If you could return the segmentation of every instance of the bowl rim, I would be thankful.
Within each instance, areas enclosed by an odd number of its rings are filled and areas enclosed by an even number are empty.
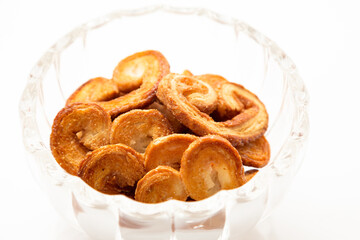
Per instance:
[[[131,9],[115,11],[89,21],[75,28],[58,40],[45,53],[38,61],[32,69],[30,74],[19,104],[19,110],[23,133],[23,139],[24,145],[27,151],[32,154],[43,151],[49,151],[49,148],[42,142],[36,120],[36,114],[37,97],[42,101],[42,94],[41,83],[53,61],[58,57],[58,53],[65,49],[74,42],[77,38],[81,37],[87,32],[105,25],[110,22],[125,17],[141,16],[158,12],[172,13],[180,15],[195,15],[207,18],[221,24],[232,26],[237,34],[242,32],[264,48],[268,50],[269,54],[278,64],[280,68],[286,76],[287,83],[292,95],[295,108],[295,113],[302,116],[293,119],[290,135],[284,141],[280,149],[278,154],[295,140],[300,147],[291,151],[298,151],[304,148],[308,137],[309,126],[308,113],[309,96],[304,83],[299,75],[296,67],[292,60],[278,47],[276,43],[265,36],[244,22],[232,17],[220,14],[211,10],[205,8],[183,7],[173,6],[165,4],[161,4]],[[161,209],[170,209],[179,207],[183,209],[202,209],[202,205],[215,205],[220,202],[226,202],[226,198],[237,199],[243,201],[248,201],[256,197],[267,188],[270,183],[261,180],[265,174],[272,174],[281,175],[285,174],[287,169],[280,169],[274,162],[280,156],[274,156],[274,161],[264,168],[256,175],[254,183],[251,186],[247,184],[239,188],[224,191],[223,190],[208,198],[203,200],[192,202],[184,202],[175,200],[171,200],[156,204],[148,204],[136,201],[122,195],[107,195],[96,191],[78,178],[67,173],[59,167],[64,173],[60,175],[64,182],[80,182],[82,189],[105,201],[108,204],[112,203],[133,206],[130,208],[146,208],[148,213],[159,212],[159,204],[165,206]],[[99,202],[95,203],[90,201],[89,205],[99,205]],[[31,141],[27,140],[31,137]]]

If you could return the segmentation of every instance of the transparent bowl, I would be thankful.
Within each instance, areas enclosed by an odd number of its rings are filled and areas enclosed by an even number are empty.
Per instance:
[[[40,59],[31,72],[20,103],[24,145],[27,150],[31,169],[37,181],[47,194],[57,211],[77,228],[83,230],[94,239],[238,239],[258,223],[267,217],[285,194],[301,164],[308,135],[308,94],[294,64],[275,43],[245,23],[233,18],[202,8],[180,8],[163,5],[124,11],[117,11],[86,23],[75,29],[55,43]],[[102,194],[92,189],[79,178],[68,174],[57,164],[50,151],[49,143],[52,121],[59,110],[64,106],[66,98],[79,86],[90,78],[101,76],[111,78],[113,69],[121,59],[136,52],[150,49],[160,50],[170,63],[172,72],[181,72],[187,68],[195,74],[212,73],[222,75],[231,81],[240,83],[258,95],[265,104],[269,114],[269,126],[266,136],[271,145],[272,156],[269,164],[265,167],[247,184],[237,189],[222,191],[207,199],[195,202],[183,202],[172,200],[158,204],[144,204],[120,195],[113,196]]]

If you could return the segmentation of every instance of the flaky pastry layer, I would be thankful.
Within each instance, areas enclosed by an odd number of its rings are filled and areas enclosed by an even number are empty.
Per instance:
[[[76,175],[81,161],[89,151],[96,149],[104,145],[110,144],[109,141],[111,122],[110,116],[98,105],[91,103],[75,103],[64,108],[58,113],[54,120],[50,140],[50,145],[52,153],[54,157],[61,167],[71,174]]]
[[[179,133],[184,132],[184,131],[186,128],[184,125],[179,122],[176,118],[160,101],[156,99],[153,103],[148,106],[147,109],[155,109],[162,113],[167,119],[169,122],[172,128],[175,133]]]
[[[226,138],[235,146],[242,145],[263,135],[267,128],[268,122],[268,116],[265,108],[261,101],[253,94],[240,85],[229,83],[223,83],[221,86],[222,92],[227,92],[230,94],[234,94],[245,104],[245,109],[233,118],[224,122],[215,122],[209,115],[202,112],[187,99],[185,94],[188,89],[192,89],[194,85],[201,84],[202,81],[192,77],[175,74],[169,74],[160,82],[157,94],[158,98],[172,113],[180,122],[197,134],[201,136],[209,134],[215,134]]]
[[[237,149],[242,159],[243,165],[248,166],[259,168],[263,167],[267,165],[270,159],[270,146],[268,142],[265,137],[266,136],[262,136],[257,139],[253,141],[249,142],[242,146],[238,146]]]
[[[135,200],[142,202],[149,203],[158,203],[173,199],[184,201],[187,199],[188,195],[184,185],[181,179],[180,173],[176,170],[170,167],[166,166],[158,166],[158,167],[150,171],[138,182],[137,187],[135,193]]]
[[[224,83],[228,82],[225,78],[219,75],[213,74],[203,74],[201,75],[197,75],[194,77],[209,84],[215,89],[216,92],[219,87],[220,87],[222,83]]]
[[[243,165],[259,168],[268,164],[270,157],[270,147],[264,135],[268,124],[268,115],[263,104],[256,96],[241,85],[229,82],[220,75],[208,74],[194,76],[188,69],[181,74],[169,73],[170,69],[169,63],[160,52],[150,50],[136,53],[120,61],[114,70],[112,80],[100,77],[91,79],[78,88],[68,99],[65,108],[61,110],[55,118],[50,139],[51,150],[57,162],[69,173],[80,177],[94,189],[107,194],[125,194],[141,202],[156,203],[171,199],[186,200],[189,196],[194,200],[200,200],[211,196],[220,190],[237,188],[249,181],[259,170],[250,170],[244,173]]]
[[[140,52],[130,56],[121,61],[114,70],[113,79],[118,85],[121,92],[131,91],[124,95],[109,101],[104,101],[99,103],[113,118],[120,114],[136,108],[142,108],[154,101],[158,85],[162,78],[169,73],[170,67],[165,57],[158,51],[149,50],[149,51]]]
[[[124,144],[133,148],[140,153],[144,153],[146,149],[150,142],[159,137],[165,136],[173,133],[171,126],[167,119],[157,110],[154,109],[146,110],[135,109],[123,114],[119,116],[113,121],[111,129],[110,142],[112,144],[120,143]]]
[[[147,148],[144,155],[145,163],[145,167],[147,171],[149,171],[161,165],[164,166],[169,166],[177,170],[180,170],[181,159],[185,150],[189,147],[190,144],[198,138],[196,136],[188,134],[173,134],[158,138],[151,142]]]
[[[178,89],[186,99],[190,103],[194,106],[200,111],[207,114],[212,113],[216,109],[217,105],[217,95],[214,89],[210,85],[205,82],[199,81],[193,81],[194,78],[191,76],[187,76],[189,77],[183,79],[176,84]],[[175,74],[169,74],[172,75],[177,75]],[[181,75],[184,76],[186,75]]]
[[[78,174],[80,178],[93,188],[103,193],[110,194],[128,193],[134,191],[137,181],[145,175],[145,172],[142,155],[140,154],[130,147],[120,144],[113,145],[107,145],[97,149],[87,154],[86,158],[82,162]]]
[[[103,101],[107,101],[113,99],[117,97],[121,94],[117,85],[114,81],[102,77],[98,77],[89,80],[78,88],[67,100],[66,105],[69,105],[73,103],[96,102]]]
[[[225,139],[219,136],[213,135],[209,135],[200,138],[191,143],[186,151],[185,151],[181,160],[181,164],[180,173],[190,197],[195,200],[201,200],[211,196],[222,189],[231,189],[239,187],[246,182],[244,171],[240,156],[234,147]]]

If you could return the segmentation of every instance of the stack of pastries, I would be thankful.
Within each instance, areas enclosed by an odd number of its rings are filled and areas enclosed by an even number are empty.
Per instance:
[[[194,75],[187,70],[180,74],[172,73],[168,62],[161,52],[151,50],[136,53],[122,60],[115,68],[111,79],[99,77],[90,80],[83,84],[67,99],[65,107],[55,117],[50,138],[50,144],[53,156],[62,168],[70,174],[78,176],[94,189],[106,194],[124,194],[138,201],[148,203],[157,203],[172,199],[187,201],[202,200],[223,189],[233,189],[245,184],[258,172],[258,168],[264,167],[270,160],[270,147],[264,135],[268,125],[268,115],[264,104],[251,92],[238,84],[230,82],[221,76],[212,74]],[[251,167],[248,171],[244,171],[244,166]]]

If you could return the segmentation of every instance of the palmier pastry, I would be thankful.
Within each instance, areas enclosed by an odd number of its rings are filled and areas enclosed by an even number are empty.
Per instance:
[[[145,157],[145,167],[147,172],[161,165],[165,166],[169,166],[177,170],[180,170],[181,159],[184,152],[192,142],[198,138],[196,136],[188,134],[174,134],[162,137],[156,139],[150,143],[145,152],[144,159]]]
[[[115,69],[113,75],[113,81],[117,83],[120,91],[129,93],[109,101],[98,102],[113,118],[120,114],[136,108],[142,108],[154,101],[158,85],[160,81],[169,71],[170,67],[165,57],[159,52],[150,50],[150,51],[139,52],[126,58],[119,63]]]
[[[94,102],[105,101],[110,100],[119,96],[120,92],[117,85],[114,81],[105,78],[100,77],[89,80],[78,88],[67,100],[66,105],[69,105],[73,103],[80,102]]]
[[[246,166],[250,166],[258,168],[264,167],[269,162],[270,158],[270,146],[268,142],[264,136],[263,136],[253,141],[249,142],[242,146],[238,146],[237,149],[242,159],[242,163]]]
[[[260,171],[256,169],[253,169],[245,171],[245,173],[246,183],[250,181],[250,180]]]
[[[263,135],[267,128],[268,122],[268,116],[265,108],[261,101],[253,94],[241,86],[233,83],[223,83],[221,87],[222,91],[235,96],[243,102],[244,108],[240,113],[233,118],[224,122],[216,122],[208,115],[202,112],[195,106],[188,101],[186,97],[188,91],[193,91],[193,86],[204,82],[192,77],[174,74],[169,74],[160,82],[157,95],[160,100],[172,113],[179,121],[199,136],[210,134],[214,134],[222,136],[226,138],[235,146],[242,145]]]
[[[112,125],[111,130],[110,140],[111,144],[120,143],[127,145],[133,148],[140,153],[144,153],[146,148],[150,142],[159,137],[165,136],[173,133],[170,124],[166,118],[158,111],[153,109],[149,110],[142,110],[136,109],[123,114],[119,116],[114,120]]]
[[[175,199],[183,201],[187,199],[188,195],[184,185],[181,179],[180,173],[176,170],[170,167],[166,166],[158,166],[158,167],[150,171],[138,182],[135,193],[135,200],[142,202],[149,203],[157,203],[166,201],[171,199]]]
[[[167,119],[169,122],[172,128],[175,133],[179,133],[184,131],[186,129],[184,125],[180,123],[172,113],[162,104],[157,100],[155,101],[146,108],[149,109],[155,109],[162,113]]]
[[[108,145],[97,149],[87,154],[86,158],[82,162],[78,174],[78,176],[93,188],[103,193],[112,194],[127,193],[133,191],[138,180],[142,178],[145,174],[142,155],[138,153],[133,149],[122,144],[117,144],[113,145]]]
[[[181,160],[181,166],[180,170],[181,176],[191,198],[195,200],[200,200],[209,197],[222,189],[231,189],[239,187],[246,182],[244,171],[240,156],[234,147],[225,139],[219,136],[209,135],[198,139],[191,143],[187,150],[185,151]]]
[[[81,161],[84,158],[88,151],[96,149],[104,145],[109,144],[109,141],[111,122],[110,116],[99,106],[92,103],[77,103],[65,107],[55,117],[50,138],[50,146],[54,157],[61,167],[71,174],[76,175]]]

